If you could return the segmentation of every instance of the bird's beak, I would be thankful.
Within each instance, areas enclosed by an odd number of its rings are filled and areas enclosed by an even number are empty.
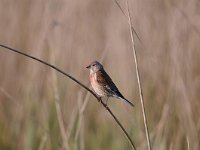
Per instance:
[[[91,66],[90,65],[85,68],[88,68],[88,70]]]

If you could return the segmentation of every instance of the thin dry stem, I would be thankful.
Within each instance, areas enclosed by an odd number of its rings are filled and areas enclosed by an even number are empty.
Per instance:
[[[81,131],[80,133],[81,129],[83,122],[82,123],[83,119],[83,113],[81,113],[81,109],[83,96],[81,92],[79,92],[78,97],[78,111],[79,117],[78,124],[75,134],[75,140],[78,144],[78,139],[79,137],[80,139],[80,146],[81,144],[83,139],[80,138],[81,136]],[[81,147],[80,149],[82,149]]]
[[[0,87],[0,91],[10,100],[16,104],[18,106],[20,106],[20,103],[11,96],[3,87]]]
[[[57,117],[60,130],[61,135],[63,142],[64,149],[69,150],[70,150],[70,149],[67,136],[64,125],[63,117],[60,105],[60,97],[58,92],[57,83],[57,79],[54,71],[52,71],[52,80],[53,84],[54,96],[54,101],[56,109]],[[52,63],[56,63],[55,62],[54,54],[50,55],[52,57],[50,58]]]
[[[146,114],[144,103],[143,95],[140,79],[140,77],[138,64],[136,51],[134,42],[133,31],[131,24],[131,18],[129,9],[128,0],[126,1],[127,3],[126,2],[127,6],[128,14],[129,25],[130,33],[131,37],[132,49],[134,55],[134,59],[136,68],[136,73],[138,85],[139,90],[140,100],[142,108],[143,117],[145,129],[146,137],[147,139],[148,149],[151,150],[151,145],[149,136],[149,132],[147,123]]]
[[[129,24],[129,18],[125,13],[117,0],[114,0],[116,4],[120,10],[123,14]],[[136,36],[139,40],[141,42],[142,42],[139,36],[136,31],[131,24],[131,27]]]
[[[71,114],[70,117],[71,115],[70,119],[69,124],[66,131],[67,131],[67,135],[68,141],[70,139],[73,128],[74,125],[76,121],[76,117],[78,112],[76,109],[73,109]]]
[[[45,149],[45,145],[47,141],[47,134],[45,133],[42,138],[40,143],[39,146],[38,150],[44,150]]]
[[[42,60],[35,57],[29,55],[20,51],[9,47],[4,45],[0,44],[0,47],[2,47],[6,49],[17,53],[30,58],[48,66],[57,71],[66,76],[78,84],[86,90],[90,92],[96,99],[97,100],[98,100],[109,113],[113,118],[115,121],[120,127],[123,132],[126,136],[126,137],[130,143],[133,149],[136,149],[134,144],[132,140],[128,134],[126,130],[122,125],[115,115],[113,113],[108,106],[104,103],[103,102],[100,97],[99,97],[91,90],[82,83],[76,79],[72,76],[67,73],[66,73],[53,65],[46,62]]]
[[[190,142],[188,136],[186,137],[187,141],[187,149],[190,150]]]
[[[80,112],[83,113],[88,103],[90,95],[89,92],[87,92],[85,97],[84,100],[83,104],[80,109]]]
[[[82,98],[83,96],[81,92],[79,92],[78,95],[78,112],[79,118],[78,122],[77,129],[75,132],[75,140],[78,141],[79,131],[80,133],[81,122],[82,116],[80,112]]]
[[[80,124],[80,132],[79,130],[80,134],[79,132],[80,142],[80,150],[84,150],[85,149],[84,140],[84,132],[85,134],[84,125],[84,113],[80,111],[82,110],[80,109],[83,104],[83,97],[82,99],[83,96],[81,91],[79,102],[78,105],[79,105],[78,109],[79,107],[79,114],[80,118],[79,116]]]

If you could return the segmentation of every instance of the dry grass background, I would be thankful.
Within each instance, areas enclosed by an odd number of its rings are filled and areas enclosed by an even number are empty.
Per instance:
[[[109,105],[130,133],[137,148],[143,150],[147,147],[136,79],[128,22],[113,0],[56,0],[22,0],[18,1],[12,0],[0,0],[0,43],[23,51],[53,64],[72,75],[88,86],[88,71],[84,68],[91,60],[98,60],[103,57],[103,64],[124,95],[135,103],[135,109],[131,108],[122,102],[115,99],[109,100]],[[148,122],[153,149],[164,150],[198,150],[200,141],[200,121],[199,117],[200,111],[199,93],[200,89],[200,52],[199,48],[200,34],[200,2],[196,0],[150,0],[138,1],[129,1],[133,20],[132,24],[143,42],[135,41],[138,57]],[[129,144],[121,131],[104,109],[82,88],[67,78],[32,60],[0,48],[0,150],[11,149],[63,149],[68,146],[72,149],[88,150],[115,149],[130,149]],[[63,116],[63,123],[68,141],[63,142],[59,126],[55,103],[60,102],[60,109]],[[88,102],[84,111],[80,109],[86,98]],[[125,1],[119,1],[124,11],[126,6]]]

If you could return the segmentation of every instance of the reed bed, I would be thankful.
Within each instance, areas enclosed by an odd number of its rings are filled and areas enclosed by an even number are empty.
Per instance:
[[[51,63],[74,76],[89,87],[89,72],[84,68],[93,60],[102,60],[105,68],[124,95],[135,104],[134,110],[122,102],[112,98],[108,102],[109,106],[123,124],[134,141],[137,150],[147,149],[147,145],[136,75],[132,50],[129,26],[127,19],[113,0],[56,1],[44,0],[29,0],[11,1],[0,0],[0,43],[23,51],[36,57]],[[149,132],[152,149],[165,150],[198,150],[200,142],[200,121],[199,117],[200,111],[199,93],[200,87],[200,53],[199,49],[200,31],[200,8],[200,3],[196,0],[185,1],[155,0],[135,1],[129,0],[129,6],[132,24],[141,40],[134,36],[137,54]],[[112,150],[131,149],[130,145],[110,116],[84,89],[65,77],[45,66],[37,62],[0,48],[0,149],[38,149],[42,150],[47,149],[96,150],[107,149]],[[126,1],[118,1],[121,7],[127,15]]]

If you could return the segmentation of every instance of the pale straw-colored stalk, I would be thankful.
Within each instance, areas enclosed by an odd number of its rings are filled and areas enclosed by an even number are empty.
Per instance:
[[[132,49],[134,57],[135,64],[136,70],[136,75],[138,84],[139,92],[140,100],[142,108],[143,118],[145,128],[145,132],[147,141],[148,149],[151,150],[151,146],[149,133],[147,121],[146,116],[146,114],[144,102],[143,93],[141,85],[140,75],[139,70],[138,64],[137,55],[135,47],[133,34],[134,32],[132,28],[131,21],[131,17],[129,7],[128,0],[126,2],[127,6],[128,16],[128,20],[130,33],[132,46]]]

